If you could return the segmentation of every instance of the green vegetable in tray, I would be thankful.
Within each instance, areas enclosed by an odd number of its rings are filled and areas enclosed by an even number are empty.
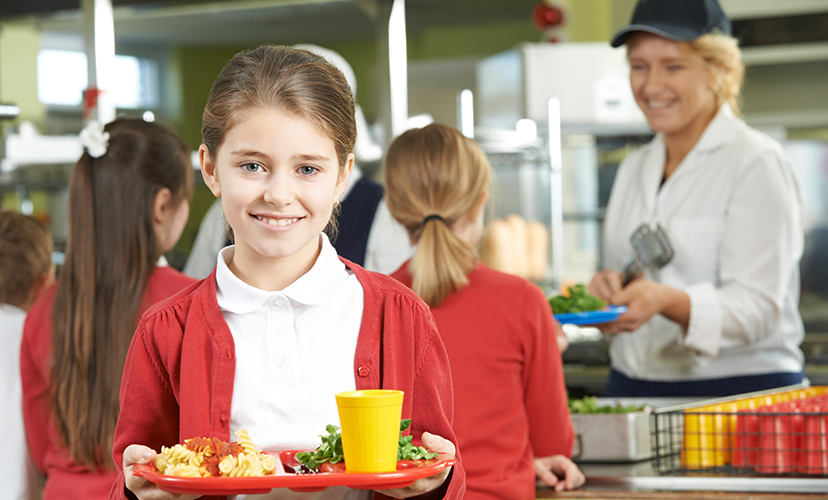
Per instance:
[[[574,399],[570,398],[568,401],[569,405],[570,413],[575,414],[621,414],[641,411],[648,406],[646,404],[638,405],[628,405],[624,406],[619,404],[613,405],[599,405],[595,396],[580,399]]]
[[[314,452],[299,452],[294,456],[301,464],[311,470],[317,470],[323,462],[337,463],[343,461],[344,457],[340,428],[334,425],[330,424],[326,426],[327,435],[320,435],[322,443]],[[409,428],[412,419],[401,419],[400,424],[400,434],[397,460],[415,460],[436,458],[439,454],[429,452],[422,446],[414,446],[412,442],[413,436],[402,436],[402,432]]]
[[[316,470],[323,462],[338,463],[344,459],[340,430],[338,426],[330,424],[326,426],[327,435],[320,435],[323,443],[313,452],[300,452],[296,453],[295,458],[303,465],[309,469]]]
[[[398,455],[398,461],[403,460],[412,460],[431,459],[440,456],[436,453],[428,452],[423,446],[415,446],[412,444],[413,436],[402,436],[402,431],[405,431],[411,425],[411,419],[401,419]]]
[[[574,313],[599,310],[605,307],[606,303],[602,300],[586,291],[586,287],[582,284],[567,287],[568,294],[563,294],[550,298],[549,302],[554,314]]]

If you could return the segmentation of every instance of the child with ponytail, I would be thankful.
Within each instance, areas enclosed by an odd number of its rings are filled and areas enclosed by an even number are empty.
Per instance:
[[[558,349],[555,320],[540,287],[520,278],[495,271],[478,261],[475,247],[481,238],[491,170],[486,157],[476,143],[449,126],[434,124],[405,132],[391,143],[384,164],[387,205],[392,215],[407,229],[416,253],[392,276],[413,289],[430,307],[450,360],[456,404],[454,427],[467,474],[466,500],[501,499],[529,500],[536,498],[535,477],[558,490],[577,488],[584,483],[584,476],[570,459],[574,436],[567,403],[561,357]]]
[[[170,296],[196,281],[166,265],[161,256],[177,243],[188,217],[193,174],[188,147],[172,132],[159,124],[133,119],[119,119],[103,127],[94,121],[80,134],[86,150],[72,169],[69,186],[69,227],[65,260],[57,285],[46,292],[32,308],[25,323],[21,357],[24,418],[28,443],[36,466],[46,477],[43,499],[106,499],[117,473],[110,455],[119,409],[119,388],[126,355],[141,314],[152,304]]]

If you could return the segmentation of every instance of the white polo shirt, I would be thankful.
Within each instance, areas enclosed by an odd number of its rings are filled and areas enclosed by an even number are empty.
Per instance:
[[[329,424],[340,425],[334,393],[355,390],[354,357],[363,309],[363,290],[358,280],[341,262],[327,237],[322,233],[322,250],[311,270],[282,291],[268,292],[249,285],[235,276],[228,267],[234,253],[234,246],[225,247],[219,254],[216,276],[218,304],[233,336],[236,354],[236,366],[230,425],[231,434],[243,427],[247,428],[254,443],[262,449],[313,449],[321,443],[319,436]]]

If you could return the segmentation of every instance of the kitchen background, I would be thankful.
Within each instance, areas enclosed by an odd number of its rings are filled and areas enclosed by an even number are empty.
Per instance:
[[[411,124],[432,120],[458,126],[481,143],[495,167],[497,187],[489,218],[514,214],[544,223],[552,234],[547,275],[539,284],[553,288],[563,279],[586,282],[600,266],[600,226],[617,164],[627,151],[652,137],[629,92],[623,49],[612,50],[607,42],[615,30],[629,21],[635,0],[566,0],[545,2],[564,14],[561,24],[538,26],[537,0],[248,0],[213,2],[194,0],[112,0],[118,82],[114,96],[118,114],[158,120],[175,127],[195,151],[200,143],[201,114],[212,81],[229,58],[240,50],[264,43],[312,43],[338,51],[352,64],[357,80],[357,99],[381,145],[392,135],[389,82],[388,39],[401,35],[388,21],[390,9],[404,12],[407,112]],[[799,171],[807,197],[807,241],[802,266],[802,313],[806,326],[806,372],[814,384],[828,384],[828,149],[828,3],[824,0],[720,0],[742,42],[746,73],[742,105],[746,121],[782,141]],[[57,244],[56,261],[65,242],[66,181],[78,149],[77,134],[83,125],[82,91],[87,85],[83,10],[100,0],[3,0],[0,4],[0,118],[0,198],[3,207],[34,214],[49,223]],[[571,329],[572,346],[564,355],[567,383],[573,396],[599,393],[608,372],[607,345],[596,329]],[[189,252],[200,221],[213,197],[200,181],[193,197],[190,222],[169,261],[180,268]],[[560,98],[561,170],[550,168],[548,98]],[[370,174],[379,177],[379,161],[360,165]]]

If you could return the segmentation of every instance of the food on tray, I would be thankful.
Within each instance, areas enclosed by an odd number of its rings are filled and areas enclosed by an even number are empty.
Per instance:
[[[326,426],[327,435],[320,435],[323,443],[314,451],[296,453],[295,458],[310,471],[319,472],[321,463],[337,463],[344,460],[340,428],[334,425],[330,424]],[[411,424],[411,419],[403,419],[400,423],[400,434],[397,460],[416,460],[437,458],[439,454],[429,452],[422,446],[414,446],[412,442],[413,436],[402,436],[402,431],[406,430]]]
[[[644,410],[647,406],[646,404],[638,405],[622,405],[618,403],[614,405],[599,405],[595,396],[591,396],[580,399],[574,399],[570,398],[568,401],[569,405],[570,413],[577,414],[616,414],[636,412]]]
[[[236,432],[237,441],[228,443],[217,438],[196,437],[185,440],[184,444],[177,444],[170,448],[162,446],[162,451],[157,455],[154,464],[158,472],[171,476],[188,477],[240,477],[261,476],[273,474],[277,464],[275,457],[259,452],[253,443],[246,428]]]
[[[607,305],[604,301],[586,291],[586,287],[582,284],[573,284],[575,285],[565,287],[565,290],[561,294],[548,299],[554,314],[560,314],[584,312],[599,310],[603,308]]]

